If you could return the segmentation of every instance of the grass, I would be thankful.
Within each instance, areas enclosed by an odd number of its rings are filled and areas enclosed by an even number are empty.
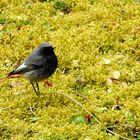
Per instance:
[[[140,62],[140,48],[139,44],[140,38],[140,4],[138,0],[112,0],[111,2],[108,0],[57,0],[11,0],[1,0],[0,5],[0,77],[4,77],[9,72],[17,65],[41,43],[45,41],[52,43],[56,47],[55,51],[58,57],[59,63],[56,73],[49,79],[53,86],[52,88],[46,88],[40,82],[40,88],[42,93],[40,96],[36,96],[29,82],[23,79],[13,79],[0,83],[0,139],[11,140],[90,140],[94,139],[119,140],[119,136],[110,134],[106,132],[106,128],[122,136],[132,139],[140,140]],[[87,112],[63,95],[54,93],[64,93],[77,100],[99,120],[102,124],[98,124],[94,118],[89,118]]]

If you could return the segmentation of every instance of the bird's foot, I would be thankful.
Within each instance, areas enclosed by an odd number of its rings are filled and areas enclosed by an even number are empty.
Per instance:
[[[44,82],[44,86],[53,87],[53,85],[46,80]]]

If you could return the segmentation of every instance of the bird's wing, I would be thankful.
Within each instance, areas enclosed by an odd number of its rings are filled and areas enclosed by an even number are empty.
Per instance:
[[[42,59],[42,57],[37,56],[35,57],[29,57],[20,65],[14,70],[7,75],[9,76],[15,74],[23,74],[27,72],[41,68],[45,65],[43,64],[45,63],[47,68],[47,63],[45,62],[44,61],[46,60]]]
[[[21,64],[7,75],[10,76],[14,74],[22,74],[30,70],[29,69],[29,68],[24,62]]]

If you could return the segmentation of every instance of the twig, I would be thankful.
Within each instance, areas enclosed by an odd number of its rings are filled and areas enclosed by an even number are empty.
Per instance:
[[[54,93],[61,94],[67,97],[77,104],[79,106],[82,108],[84,109],[82,110],[84,110],[91,116],[99,123],[97,124],[101,124],[101,122],[89,111],[80,103],[73,98],[66,94],[61,92],[56,92]]]
[[[54,94],[52,93],[60,94],[65,96],[74,102],[84,110],[92,117],[96,120],[98,124],[101,124],[101,122],[89,111],[80,103],[78,101],[66,94],[61,92],[50,92],[50,93]],[[112,134],[113,135],[115,135],[121,138],[127,140],[131,140],[129,138],[122,136],[121,135],[116,133],[112,131],[107,128],[106,127],[106,131]]]
[[[7,126],[9,125],[0,119],[0,123],[6,126]]]
[[[30,110],[32,114],[36,116],[36,114],[33,110],[31,106],[30,105]]]
[[[107,128],[106,127],[106,131],[112,134],[113,135],[115,135],[121,138],[127,140],[131,140],[129,138],[122,136],[121,135],[116,133],[112,131]]]

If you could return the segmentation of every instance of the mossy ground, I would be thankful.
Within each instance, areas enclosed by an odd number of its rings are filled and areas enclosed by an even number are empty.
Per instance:
[[[87,140],[97,139],[116,140],[120,138],[106,132],[105,128],[109,128],[114,132],[131,139],[140,139],[140,1],[138,0],[60,0],[10,0],[0,0],[0,77],[4,76],[23,60],[36,46],[45,41],[52,43],[56,48],[55,50],[58,57],[59,63],[57,71],[50,79],[53,84],[53,88],[46,88],[40,83],[41,96],[37,96],[34,92],[29,82],[23,79],[13,79],[0,83],[0,139],[11,140]],[[85,112],[69,99],[59,94],[54,93],[61,92],[72,96],[91,112],[100,120],[101,124],[99,124],[92,118],[90,123],[77,121],[81,115],[86,116]],[[115,77],[111,75],[117,71],[121,76]]]

